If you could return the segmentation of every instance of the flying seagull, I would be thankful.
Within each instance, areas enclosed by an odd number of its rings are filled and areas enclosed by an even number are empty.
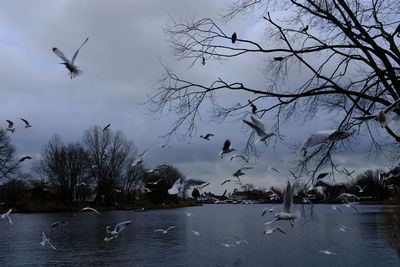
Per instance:
[[[228,182],[229,182],[233,181],[230,179],[228,179],[224,181],[220,184],[223,185]]]
[[[202,62],[201,62],[203,66],[205,65],[206,61],[205,57],[203,55],[202,60]]]
[[[110,236],[108,238],[107,236],[104,240],[105,242],[109,241],[114,238],[117,238],[120,232],[125,229],[128,225],[132,223],[132,221],[125,221],[120,223],[119,223],[115,226],[114,230],[110,231],[111,226],[106,226],[106,234]]]
[[[243,120],[243,122],[250,126],[259,138],[259,142],[262,141],[263,141],[272,136],[276,134],[275,133],[269,132],[266,131],[263,122],[256,116],[252,114],[251,113],[251,118],[252,122],[245,120]]]
[[[168,228],[164,230],[165,229],[157,229],[153,232],[161,232],[163,234],[167,234],[169,230],[174,229],[172,228],[176,228],[176,226],[172,226],[168,227]]]
[[[19,162],[22,162],[29,159],[31,159],[33,158],[29,156],[25,156],[21,158],[20,158]]]
[[[107,124],[103,129],[103,131],[104,131],[108,130],[111,125],[111,123]]]
[[[65,221],[59,221],[54,223],[49,227],[54,228],[62,224],[66,224],[69,222]]]
[[[266,231],[265,229],[264,234],[268,234],[270,235],[276,231],[278,231],[284,234],[286,234],[286,233],[280,226],[276,226],[271,229],[272,228],[266,228]]]
[[[231,37],[232,44],[233,43],[235,43],[237,39],[237,35],[236,32],[234,32]]]
[[[45,246],[47,242],[48,246],[54,250],[57,250],[57,248],[56,248],[50,243],[50,239],[47,238],[44,232],[42,232],[42,242],[39,243],[43,246]]]
[[[253,103],[253,101],[252,103],[249,99],[248,102],[252,109],[252,113],[255,114],[256,114],[257,108]]]
[[[366,184],[365,186],[361,188],[359,185],[354,185],[360,190],[357,192],[362,193],[363,193],[365,188],[368,186]]]
[[[293,227],[293,221],[298,219],[299,217],[300,219],[300,214],[297,210],[297,212],[292,212],[293,202],[293,190],[289,182],[290,181],[288,181],[285,194],[284,196],[283,207],[282,211],[276,214],[274,220],[265,223],[265,225],[268,225],[277,220],[288,220],[291,224]]]
[[[53,47],[52,51],[65,62],[59,64],[64,64],[66,68],[70,71],[70,77],[71,79],[81,74],[82,72],[75,64],[74,66],[74,62],[82,46],[88,41],[89,37],[88,37],[76,51],[73,56],[71,61],[58,49],[59,48]]]
[[[233,176],[239,178],[237,177],[242,176],[246,174],[241,171],[243,170],[252,169],[252,167],[245,167],[238,169],[234,174],[233,172]]]
[[[240,239],[239,237],[233,235],[233,236],[236,240],[235,243],[239,245],[242,244],[247,244],[248,246],[248,241]]]
[[[236,151],[236,149],[231,147],[231,144],[229,139],[227,139],[224,143],[223,147],[220,153],[219,154],[221,157],[222,160],[223,156],[223,155],[229,153],[233,151]]]
[[[304,157],[307,153],[308,148],[313,146],[343,139],[349,137],[352,133],[351,131],[329,130],[325,130],[323,131],[319,131],[309,136],[307,140],[303,143],[302,147],[299,149],[298,153],[303,155]]]
[[[101,214],[95,209],[90,207],[84,207],[86,208],[82,208],[80,211],[80,212],[85,211],[92,211],[99,215]]]
[[[337,253],[332,252],[328,250],[322,250],[318,251],[318,252],[328,255],[337,255]]]
[[[197,236],[200,236],[200,232],[193,230],[192,229],[192,233]]]
[[[13,127],[14,123],[10,120],[6,120],[8,123],[8,128],[7,126],[6,131],[11,131],[13,134],[15,132],[15,128]]]
[[[10,216],[10,214],[12,211],[12,209],[9,209],[7,212],[1,215],[1,219],[3,219],[7,218],[10,224],[12,224],[12,220]]]
[[[201,185],[207,182],[204,181],[195,179],[184,179],[178,178],[173,185],[168,191],[169,194],[171,195],[175,195],[179,193],[181,193],[193,186]]]
[[[212,136],[214,136],[214,134],[209,133],[207,134],[204,136],[205,135],[200,135],[200,139],[201,138],[205,140],[211,140],[209,138]]]
[[[243,155],[239,154],[234,154],[236,155],[231,156],[230,161],[231,161],[235,158],[240,158],[246,162],[246,163],[250,163],[249,162],[248,158]]]
[[[25,124],[25,128],[33,127],[31,126],[33,125],[29,125],[31,124],[26,120],[22,118],[20,118]]]
[[[382,128],[385,128],[386,127],[388,123],[388,119],[386,116],[386,114],[398,107],[399,107],[400,101],[400,99],[390,105],[385,109],[376,114],[369,115],[365,116],[357,117],[351,117],[354,119],[364,121],[372,120],[372,119],[378,122]]]

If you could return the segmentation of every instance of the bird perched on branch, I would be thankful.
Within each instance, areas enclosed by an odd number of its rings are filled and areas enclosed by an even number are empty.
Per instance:
[[[69,71],[70,77],[71,79],[81,74],[82,72],[75,64],[74,66],[74,62],[82,46],[88,41],[89,37],[88,37],[76,51],[70,61],[58,48],[54,47],[52,49],[54,53],[64,61],[65,62],[59,63],[64,65]]]
[[[237,39],[237,35],[236,32],[234,32],[231,37],[232,44],[233,43],[235,43]]]

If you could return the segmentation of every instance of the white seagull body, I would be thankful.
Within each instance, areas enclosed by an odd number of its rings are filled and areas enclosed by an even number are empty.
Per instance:
[[[305,156],[308,148],[313,146],[343,139],[349,137],[352,133],[353,132],[349,131],[329,130],[325,130],[323,131],[319,131],[309,136],[309,138],[305,141],[297,153],[302,154]]]
[[[59,64],[64,64],[66,68],[70,71],[70,77],[71,79],[81,74],[82,72],[75,64],[74,66],[74,62],[82,46],[87,42],[89,38],[88,37],[76,51],[70,61],[58,48],[54,47],[53,47],[52,51],[65,62]]]
[[[264,124],[258,117],[252,114],[251,113],[251,118],[252,122],[245,120],[242,121],[251,127],[251,128],[256,134],[259,138],[259,142],[265,141],[268,138],[275,135],[275,133],[269,132],[266,131]]]
[[[105,237],[104,241],[109,241],[114,238],[117,238],[121,231],[125,229],[128,225],[132,223],[132,221],[127,221],[119,223],[115,226],[115,227],[113,231],[110,231],[111,226],[106,226],[106,234],[110,236],[109,237]]]
[[[201,180],[191,179],[184,179],[178,178],[180,179],[177,179],[173,186],[168,190],[168,192],[170,195],[174,195],[180,193],[181,193],[193,186],[201,185],[202,184],[207,183]]]

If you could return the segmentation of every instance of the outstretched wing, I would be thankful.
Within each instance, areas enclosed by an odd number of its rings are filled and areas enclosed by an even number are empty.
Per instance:
[[[176,226],[171,226],[167,228],[166,231],[168,231],[174,228],[176,228]]]
[[[74,64],[74,60],[75,60],[79,52],[79,51],[84,44],[88,41],[89,37],[86,38],[86,39],[78,49],[77,49],[72,58],[71,63]]]
[[[20,118],[27,126],[30,125],[28,121],[22,118]]]
[[[12,121],[8,120],[5,121],[7,121],[9,125],[8,124],[8,128],[12,128],[12,127],[14,123]]]
[[[52,48],[54,49],[52,49],[55,54],[59,57],[65,62],[69,62],[69,60],[58,48],[54,47]]]
[[[246,120],[243,120],[243,122],[250,126],[252,129],[257,135],[257,136],[261,137],[261,136],[265,135],[265,131],[264,131],[256,125],[253,123]]]
[[[119,233],[128,226],[128,225],[132,223],[132,221],[126,221],[124,222],[118,223],[115,228],[115,230]]]

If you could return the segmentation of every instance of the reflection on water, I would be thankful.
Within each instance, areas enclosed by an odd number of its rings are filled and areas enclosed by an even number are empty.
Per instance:
[[[264,222],[273,218],[274,212],[261,217],[261,213],[264,207],[274,205],[204,205],[206,206],[167,210],[158,210],[145,212],[119,211],[103,212],[101,216],[91,213],[81,213],[75,216],[70,213],[36,214],[12,214],[14,224],[8,224],[5,220],[0,220],[0,256],[3,260],[1,266],[180,266],[397,266],[400,262],[398,254],[391,246],[398,248],[399,238],[399,228],[393,228],[393,217],[397,220],[395,226],[399,226],[398,217],[382,212],[382,206],[359,206],[360,214],[355,213],[353,209],[343,208],[344,215],[333,210],[330,205],[295,205],[295,209],[302,210],[303,216],[293,227],[286,221],[275,222],[287,231],[287,235],[278,232],[271,235],[262,235],[265,228]],[[105,227],[127,220],[133,221],[118,238],[104,243]],[[58,250],[56,251],[40,246],[41,231],[45,231],[47,236]],[[177,226],[164,235],[153,230],[160,228],[165,229],[173,225]],[[53,228],[49,226],[56,221],[68,221],[68,224]],[[317,250],[329,250],[338,254],[336,256],[320,254]],[[237,239],[233,235],[248,241],[248,245],[235,243]],[[349,231],[342,232],[336,224],[346,226]],[[188,211],[196,215],[188,217],[184,211]],[[234,247],[225,247],[220,244],[232,244]],[[198,237],[193,231],[200,232]]]
[[[395,248],[400,257],[400,208],[396,208],[391,212],[387,212],[383,214],[384,220],[384,224],[386,228],[385,232],[384,232],[391,246]]]

